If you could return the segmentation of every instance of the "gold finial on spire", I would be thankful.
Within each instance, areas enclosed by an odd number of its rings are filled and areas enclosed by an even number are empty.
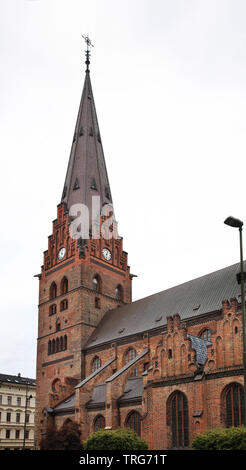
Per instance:
[[[85,41],[87,45],[86,56],[86,62],[85,62],[87,67],[86,70],[87,71],[89,71],[89,66],[90,62],[89,57],[90,59],[90,47],[94,47],[90,39],[89,38],[88,34],[86,35],[82,35],[82,36]]]

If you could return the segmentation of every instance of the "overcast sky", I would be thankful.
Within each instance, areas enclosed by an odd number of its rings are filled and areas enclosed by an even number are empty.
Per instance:
[[[116,216],[132,273],[138,276],[133,282],[133,300],[138,299],[235,263],[239,261],[239,243],[237,230],[224,226],[223,221],[229,214],[245,220],[246,90],[246,1],[239,0],[0,0],[0,72],[1,222],[1,295],[0,372],[36,377],[36,357],[38,282],[33,276],[40,272],[48,237],[52,232],[52,220],[56,218],[56,206],[60,202],[84,78],[84,45],[81,35],[89,33],[93,44],[91,60],[91,78]]]

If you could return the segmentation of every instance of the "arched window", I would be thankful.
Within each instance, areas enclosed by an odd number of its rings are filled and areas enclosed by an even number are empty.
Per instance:
[[[49,311],[49,315],[57,314],[56,313],[56,304],[52,304],[51,306],[50,304]]]
[[[64,277],[61,282],[61,294],[64,294],[68,292],[68,279],[65,277]]]
[[[56,331],[60,331],[61,327],[61,324],[59,319],[57,319],[56,324]]]
[[[237,383],[232,383],[227,389],[225,395],[225,415],[226,427],[234,427],[242,425],[244,421],[244,416],[245,412],[244,409],[243,390],[241,385]]]
[[[168,402],[168,415],[170,419],[172,439],[172,448],[179,448],[188,447],[189,443],[189,438],[188,415],[188,404],[186,396],[182,392],[176,391]]]
[[[56,298],[57,294],[57,287],[55,282],[53,282],[50,287],[50,299],[52,299]]]
[[[51,339],[48,343],[48,355],[56,353],[67,349],[67,337],[65,334],[65,336],[54,339],[51,342]]]
[[[132,348],[130,348],[126,353],[124,357],[125,357],[125,361],[126,365],[128,363],[136,357],[136,350]],[[137,376],[138,375],[137,372],[137,368],[133,370],[131,374],[131,377]]]
[[[92,362],[92,372],[93,372],[100,368],[101,366],[101,359],[97,356],[95,356]]]
[[[96,292],[101,292],[101,280],[100,276],[96,275],[95,277],[94,275],[93,282],[93,290]]]
[[[63,299],[60,304],[60,311],[66,310],[68,307],[68,301],[67,299]]]
[[[140,420],[141,420],[140,414],[136,411],[133,411],[129,413],[126,419],[126,421],[125,425],[130,428],[134,431],[140,436],[141,434],[141,424]]]
[[[126,364],[132,360],[136,357],[136,350],[132,348],[128,349],[128,350],[125,355],[125,362]]]
[[[207,341],[211,341],[211,331],[208,329],[206,329],[202,331],[200,335],[200,339],[201,337],[202,339]]]
[[[94,423],[94,430],[95,432],[101,430],[105,428],[105,419],[103,415],[99,415],[95,418]]]
[[[115,298],[118,300],[123,300],[123,289],[121,285],[118,285],[115,290]]]
[[[101,304],[100,299],[99,297],[95,297],[95,308],[100,309],[101,308]]]

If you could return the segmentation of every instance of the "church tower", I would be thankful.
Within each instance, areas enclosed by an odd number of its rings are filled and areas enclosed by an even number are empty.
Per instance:
[[[83,349],[85,343],[107,311],[131,302],[131,277],[127,259],[127,254],[123,249],[123,239],[117,235],[117,225],[113,213],[112,199],[103,150],[90,78],[89,62],[89,39],[85,38],[87,43],[85,79],[75,129],[61,201],[57,207],[57,217],[53,222],[52,233],[48,238],[48,249],[44,253],[44,261],[39,276],[39,306],[37,352],[37,397],[36,401],[37,411],[37,446],[45,430],[45,410],[56,405],[63,399],[73,393],[74,387],[84,376],[84,362]]]

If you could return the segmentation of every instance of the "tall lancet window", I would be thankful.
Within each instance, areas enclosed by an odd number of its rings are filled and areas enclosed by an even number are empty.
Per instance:
[[[93,290],[96,292],[101,292],[101,289],[102,285],[100,276],[96,275],[95,275],[93,279]]]

